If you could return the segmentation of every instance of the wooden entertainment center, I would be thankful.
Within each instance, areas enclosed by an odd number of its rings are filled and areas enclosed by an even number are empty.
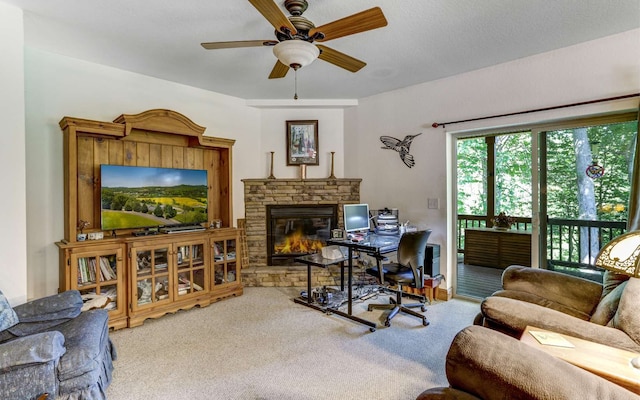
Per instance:
[[[65,117],[59,122],[63,132],[64,176],[64,239],[57,243],[60,255],[60,291],[77,289],[86,297],[108,302],[109,326],[115,329],[140,325],[144,320],[196,306],[205,306],[220,299],[243,294],[240,270],[241,243],[238,230],[232,226],[232,173],[231,168],[233,140],[203,136],[205,129],[181,114],[170,110],[156,109],[133,115],[123,114],[110,123],[69,117]],[[101,230],[101,184],[100,167],[104,164],[112,165],[207,170],[207,217],[209,221],[218,221],[213,229],[207,222],[204,230],[169,234],[148,230],[129,229],[109,231]],[[87,221],[89,240],[78,240],[79,221]]]

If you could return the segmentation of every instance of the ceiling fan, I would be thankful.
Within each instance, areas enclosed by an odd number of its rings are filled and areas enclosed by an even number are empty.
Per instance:
[[[277,40],[254,40],[200,43],[207,50],[246,47],[274,46],[274,53],[278,59],[270,74],[269,79],[284,78],[290,68],[297,70],[311,63],[316,58],[320,59],[352,72],[358,72],[367,63],[321,44],[315,45],[314,42],[322,42],[386,26],[387,21],[382,11],[378,6],[317,27],[301,14],[308,8],[308,2],[304,0],[285,0],[284,5],[291,15],[287,17],[273,0],[248,0],[274,27]]]

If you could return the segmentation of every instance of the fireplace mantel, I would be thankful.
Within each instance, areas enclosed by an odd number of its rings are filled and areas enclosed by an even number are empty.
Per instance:
[[[267,246],[266,205],[336,204],[338,209],[338,225],[342,226],[342,205],[360,203],[360,186],[362,179],[356,178],[322,179],[305,179],[293,178],[291,179],[243,179],[244,187],[245,217],[245,228],[249,262],[249,267],[267,267]]]

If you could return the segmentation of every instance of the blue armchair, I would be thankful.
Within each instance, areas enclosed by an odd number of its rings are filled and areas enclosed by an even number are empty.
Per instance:
[[[106,399],[105,391],[110,382],[113,368],[112,360],[116,358],[115,350],[108,336],[108,312],[100,309],[81,312],[83,301],[78,291],[69,291],[39,299],[11,308],[0,291],[0,392],[6,400],[37,399],[47,392],[50,399],[78,399],[101,400]]]

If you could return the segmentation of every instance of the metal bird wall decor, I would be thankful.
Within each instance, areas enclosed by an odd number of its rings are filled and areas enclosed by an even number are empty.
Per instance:
[[[394,150],[398,152],[401,159],[407,167],[412,168],[415,164],[414,158],[409,152],[409,150],[413,139],[423,133],[419,133],[415,135],[408,135],[402,140],[397,139],[389,136],[381,136],[380,138],[381,142],[385,145],[382,149],[387,149]]]

